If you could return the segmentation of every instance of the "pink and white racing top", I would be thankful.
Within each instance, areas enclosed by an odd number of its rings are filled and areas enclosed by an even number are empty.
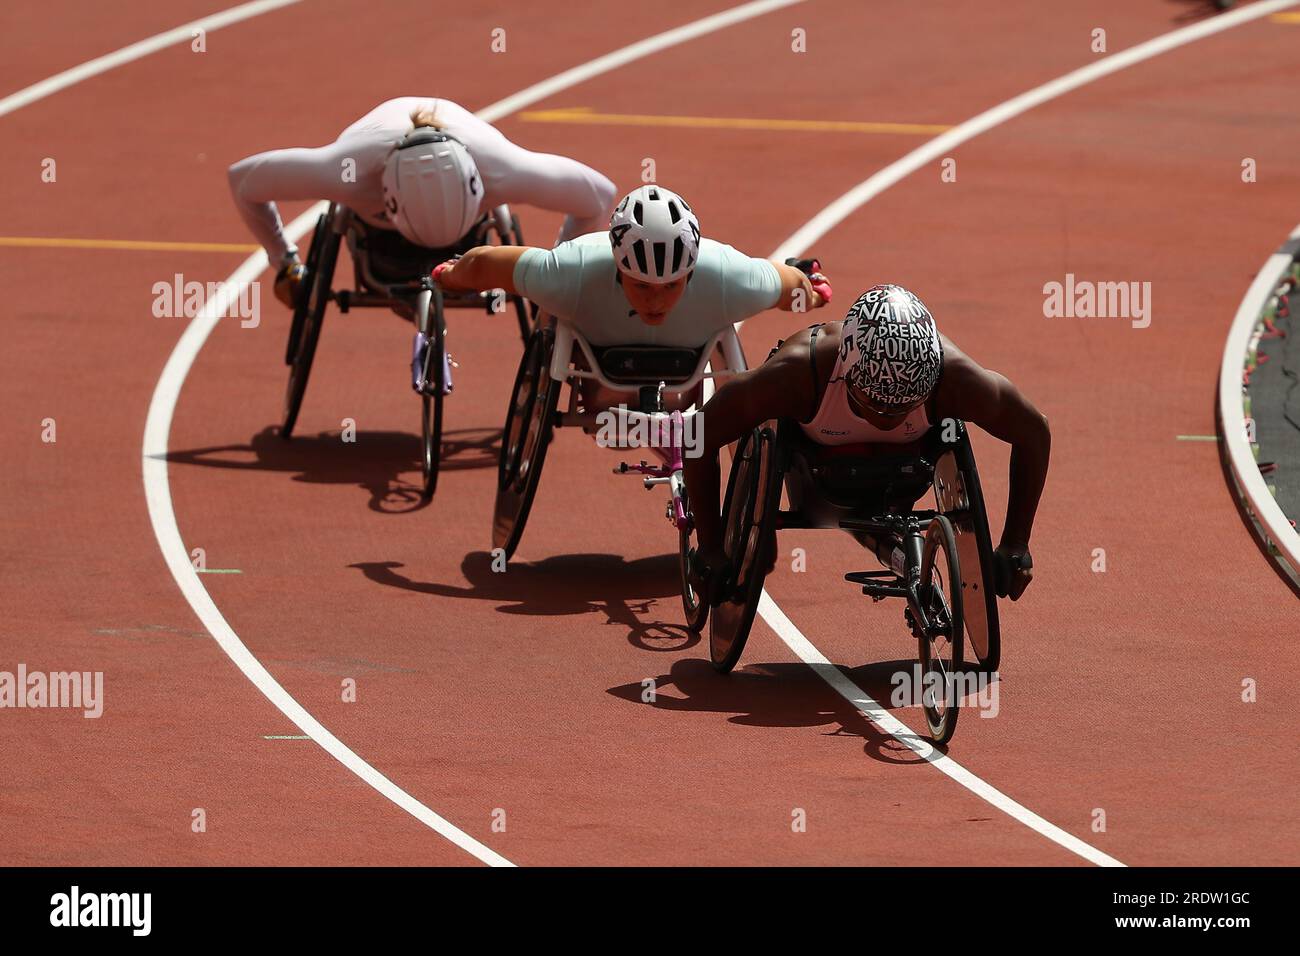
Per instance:
[[[888,430],[879,428],[858,416],[849,404],[843,366],[849,350],[842,346],[837,350],[836,363],[812,421],[800,424],[806,436],[820,445],[842,445],[864,443],[904,444],[920,439],[931,426],[924,402],[914,410],[895,428]],[[850,318],[843,322],[843,342],[851,339],[858,319]]]

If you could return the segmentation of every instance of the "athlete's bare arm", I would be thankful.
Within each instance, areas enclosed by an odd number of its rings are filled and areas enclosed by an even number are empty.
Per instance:
[[[437,281],[443,288],[454,291],[483,291],[502,289],[509,294],[517,293],[513,280],[515,266],[522,254],[530,247],[518,246],[479,246],[469,250],[451,267],[438,274]]]
[[[1012,446],[1007,514],[998,550],[1007,553],[1027,551],[1034,518],[1046,478],[1050,456],[1051,436],[1047,418],[1002,374],[982,368],[944,337],[944,373],[935,396],[934,409],[937,422],[946,417],[958,418],[975,425]],[[1011,596],[1017,599],[1033,575],[1024,571],[1012,584]]]
[[[700,457],[686,457],[684,471],[701,552],[716,556],[721,546],[719,502],[720,476],[718,453],[722,447],[736,441],[749,431],[772,419],[789,418],[803,420],[811,414],[814,397],[808,329],[789,337],[773,356],[757,368],[738,374],[715,394],[699,413],[703,437]],[[828,364],[822,372],[829,376]]]

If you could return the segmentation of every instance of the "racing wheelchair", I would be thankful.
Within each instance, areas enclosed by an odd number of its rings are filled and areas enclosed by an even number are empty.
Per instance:
[[[531,336],[515,380],[502,437],[493,525],[493,547],[503,550],[507,559],[512,556],[524,531],[554,428],[574,425],[599,439],[605,430],[634,439],[628,443],[606,442],[618,448],[650,448],[659,460],[657,464],[620,462],[613,473],[642,475],[646,490],[662,485],[668,488],[667,518],[678,529],[683,587],[688,587],[685,561],[692,526],[683,474],[683,459],[693,423],[668,405],[699,405],[704,378],[723,379],[746,369],[745,358],[735,328],[727,324],[699,348],[652,346],[593,346],[571,324],[541,316]],[[610,392],[629,395],[634,404],[615,407],[588,407],[583,385],[591,382]],[[569,385],[566,409],[558,410],[561,385]]]
[[[444,396],[452,391],[452,361],[446,347],[445,308],[479,307],[492,314],[508,303],[513,307],[522,340],[528,342],[535,309],[520,296],[501,292],[446,293],[429,278],[433,266],[494,238],[502,245],[524,245],[519,223],[504,204],[485,214],[457,246],[431,250],[411,243],[397,232],[371,226],[345,206],[334,202],[317,220],[306,260],[306,280],[298,291],[285,354],[289,371],[280,436],[289,440],[297,420],[313,362],[327,305],[332,301],[344,315],[355,307],[384,307],[413,322],[420,334],[412,361],[413,384],[420,395],[422,410],[422,499],[427,502],[435,492],[439,469]],[[352,289],[333,289],[338,254],[345,239],[355,268]]]
[[[777,529],[843,529],[875,553],[887,569],[849,572],[843,576],[875,601],[897,596],[906,599],[905,620],[917,642],[922,675],[921,702],[934,742],[946,743],[955,731],[961,696],[954,686],[966,670],[965,652],[969,647],[971,672],[993,673],[999,667],[1000,639],[992,544],[976,463],[964,422],[950,419],[937,425],[904,453],[866,454],[861,446],[821,446],[809,440],[795,422],[768,423],[743,437],[734,453],[722,510],[723,550],[727,564],[713,593],[709,636],[710,658],[717,671],[728,673],[741,657],[768,574],[775,560]],[[932,492],[935,508],[914,511],[916,502]],[[782,487],[790,506],[782,510]]]

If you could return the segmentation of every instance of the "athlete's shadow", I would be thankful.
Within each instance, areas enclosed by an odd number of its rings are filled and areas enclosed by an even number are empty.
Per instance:
[[[310,435],[296,435],[287,441],[280,439],[277,426],[269,426],[253,436],[247,444],[231,444],[168,452],[168,462],[218,468],[262,470],[295,473],[294,481],[327,484],[355,484],[370,493],[369,508],[380,513],[404,513],[425,507],[420,498],[422,441],[417,434],[386,431],[357,431],[354,441],[344,442],[339,430]],[[444,430],[440,472],[495,467],[500,429]]]
[[[497,610],[504,614],[549,616],[600,613],[606,617],[602,624],[627,628],[627,640],[636,647],[657,651],[679,651],[696,645],[701,638],[683,626],[676,554],[626,561],[621,556],[606,554],[571,554],[554,556],[535,562],[511,561],[503,572],[488,552],[472,552],[465,556],[460,569],[468,585],[419,581],[397,571],[405,566],[398,561],[360,562],[350,565],[378,584],[435,596],[501,602]]]
[[[764,663],[744,665],[728,675],[719,675],[705,659],[686,659],[675,662],[668,673],[654,677],[654,700],[648,701],[648,687],[640,681],[608,689],[610,694],[636,704],[670,712],[686,711],[730,714],[728,721],[752,727],[827,727],[826,735],[862,737],[866,756],[891,764],[908,764],[924,762],[915,752],[871,724],[812,668],[802,663]],[[914,661],[888,661],[863,665],[855,668],[837,668],[885,709],[889,709],[893,675],[899,671],[910,671]],[[906,723],[914,729],[925,722],[919,710],[902,713]]]

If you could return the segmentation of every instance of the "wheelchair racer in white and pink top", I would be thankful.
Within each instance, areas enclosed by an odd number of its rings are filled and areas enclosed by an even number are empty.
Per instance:
[[[384,101],[345,129],[334,142],[324,146],[278,149],[250,156],[229,167],[229,183],[239,212],[277,269],[275,293],[290,308],[305,273],[295,245],[286,238],[276,202],[296,200],[326,200],[343,204],[370,226],[397,230],[411,243],[434,250],[453,246],[467,234],[483,214],[504,204],[525,204],[566,215],[557,243],[603,227],[615,197],[615,185],[601,173],[569,157],[530,151],[510,141],[502,133],[461,106],[447,99],[407,96]]]

